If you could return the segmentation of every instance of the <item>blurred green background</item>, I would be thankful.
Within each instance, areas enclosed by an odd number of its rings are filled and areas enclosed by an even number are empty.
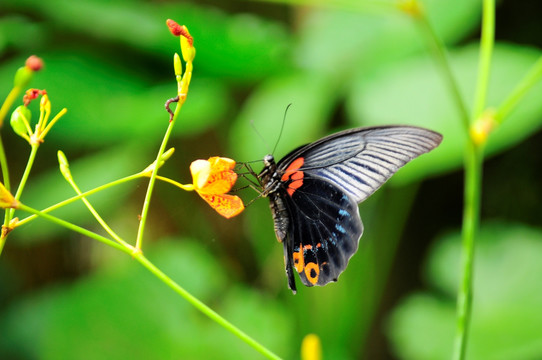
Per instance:
[[[191,182],[188,166],[192,160],[221,154],[241,161],[260,160],[276,142],[285,107],[292,103],[275,156],[279,158],[295,147],[346,127],[386,124],[414,124],[437,130],[445,136],[439,149],[412,162],[359,208],[366,228],[359,250],[338,282],[322,288],[301,288],[294,297],[286,286],[281,245],[276,242],[266,199],[257,201],[232,221],[221,218],[197,196],[159,182],[153,198],[144,249],[147,256],[174,279],[222,315],[282,357],[298,359],[301,340],[310,332],[320,336],[325,359],[450,359],[455,323],[455,296],[458,280],[462,193],[463,128],[438,69],[429,54],[424,37],[411,18],[389,4],[348,0],[326,2],[327,6],[241,1],[136,1],[1,0],[0,7],[0,96],[3,100],[11,88],[13,73],[33,53],[46,62],[30,86],[47,89],[55,113],[65,106],[68,111],[42,145],[22,202],[40,209],[73,195],[57,169],[56,151],[60,149],[68,156],[76,182],[85,190],[143,169],[153,161],[168,122],[163,103],[177,92],[172,67],[173,52],[179,52],[178,43],[164,24],[168,17],[188,26],[197,48],[192,85],[170,144],[177,151],[160,172],[184,183]],[[12,232],[0,260],[0,359],[256,359],[260,355],[200,313],[124,254],[40,220]],[[468,359],[542,359],[542,204],[542,100],[542,86],[537,86],[494,134],[488,144],[483,183],[482,227],[476,255],[473,320]],[[542,53],[542,3],[504,0],[498,4],[496,39],[488,103],[497,107]],[[425,0],[424,5],[435,30],[449,48],[449,57],[466,103],[471,103],[476,79],[481,0]],[[147,182],[141,181],[105,191],[89,198],[108,223],[126,239],[134,239]],[[20,179],[30,148],[6,125],[2,133],[14,184]],[[82,205],[75,204],[54,214],[100,233],[100,228]],[[257,195],[249,189],[240,194],[247,201]],[[251,120],[268,144],[262,142],[250,124]]]

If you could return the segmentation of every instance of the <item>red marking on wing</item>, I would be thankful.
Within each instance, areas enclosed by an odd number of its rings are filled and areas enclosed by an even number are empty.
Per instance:
[[[290,180],[292,182],[288,185],[287,192],[291,197],[295,191],[303,185],[303,181],[304,175],[303,171],[299,170],[304,163],[304,158],[300,157],[295,160],[290,164],[281,178],[282,181],[286,182]]]

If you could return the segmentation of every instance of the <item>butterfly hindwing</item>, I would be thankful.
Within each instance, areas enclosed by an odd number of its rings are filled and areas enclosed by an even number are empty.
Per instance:
[[[304,285],[309,286],[318,285],[322,286],[332,281],[336,281],[341,272],[345,269],[351,256],[357,251],[359,240],[363,231],[363,226],[359,214],[357,203],[332,183],[316,178],[305,176],[301,187],[295,190],[291,195],[285,195],[286,207],[290,217],[290,229],[284,242],[285,254],[290,252],[292,257],[291,264],[300,277]]]

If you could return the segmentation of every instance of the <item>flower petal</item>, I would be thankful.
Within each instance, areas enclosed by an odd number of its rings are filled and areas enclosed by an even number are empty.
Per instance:
[[[242,200],[238,196],[223,194],[220,195],[218,194],[209,195],[200,193],[200,196],[213,208],[221,215],[229,219],[230,218],[236,216],[244,210],[244,206]]]

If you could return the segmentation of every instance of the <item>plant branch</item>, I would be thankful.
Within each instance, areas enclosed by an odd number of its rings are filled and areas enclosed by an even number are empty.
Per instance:
[[[51,206],[45,209],[41,210],[41,213],[48,213],[52,211],[74,202],[88,196],[111,187],[133,180],[144,177],[143,173],[137,173],[111,182],[100,186],[80,194],[81,195],[74,196],[70,198]],[[38,216],[34,214],[23,219],[18,222],[16,226],[20,226],[33,220]]]
[[[508,97],[498,108],[495,114],[494,118],[497,123],[502,123],[504,120],[512,111],[523,98],[529,90],[531,90],[533,86],[539,82],[542,77],[542,56],[537,61],[532,67],[527,74],[516,87],[511,93]]]
[[[465,358],[471,317],[473,293],[473,277],[475,246],[475,241],[480,223],[481,187],[483,156],[483,143],[476,142],[470,135],[470,125],[467,131],[467,142],[465,152],[465,181],[462,238],[462,262],[461,267],[462,275],[460,279],[457,301],[457,315],[456,336],[454,347],[453,360],[461,360]],[[473,112],[470,124],[473,124],[483,112],[486,105],[492,53],[494,45],[495,11],[495,5],[494,0],[484,0],[483,5],[482,30],[478,76]]]
[[[153,264],[141,253],[138,253],[133,256],[137,261],[163,282],[197,309],[211,319],[242,340],[267,358],[272,359],[281,359],[278,356],[260,344],[248,335],[228,321],[188,292],[165,274]]]
[[[111,240],[100,235],[66,221],[43,212],[32,208],[20,203],[18,209],[35,215],[43,218],[49,221],[57,224],[75,232],[77,232],[83,235],[101,242],[109,246],[128,254],[132,254],[131,250]]]
[[[418,23],[423,33],[426,37],[432,49],[433,54],[451,94],[459,114],[459,116],[468,134],[469,124],[469,115],[458,85],[454,77],[452,69],[447,56],[446,49],[441,39],[436,34],[425,13],[422,11],[419,16],[416,17]]]

